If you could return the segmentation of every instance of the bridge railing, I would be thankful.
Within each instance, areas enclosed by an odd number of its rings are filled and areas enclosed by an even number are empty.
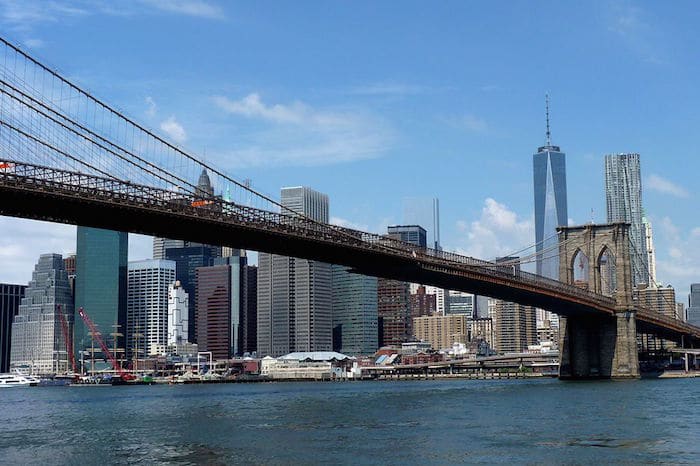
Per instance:
[[[226,201],[218,196],[200,196],[136,184],[121,180],[19,162],[12,160],[0,160],[0,179],[5,184],[15,184],[34,189],[56,190],[75,195],[144,207],[231,223],[250,228],[265,228],[272,232],[339,244],[365,250],[372,250],[413,261],[419,265],[464,273],[490,277],[505,283],[517,283],[547,289],[553,292],[606,306],[614,306],[614,299],[554,280],[524,271],[512,265],[500,264],[440,250],[419,247],[390,237],[317,222],[304,217],[277,212],[271,212]]]

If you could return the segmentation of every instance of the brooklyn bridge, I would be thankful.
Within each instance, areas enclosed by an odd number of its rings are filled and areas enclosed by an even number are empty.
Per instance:
[[[419,247],[385,236],[317,222],[281,205],[278,201],[166,140],[84,90],[8,42],[0,40],[0,215],[111,229],[285,255],[347,266],[357,273],[412,282],[483,295],[536,307],[561,315],[561,378],[613,377],[628,378],[639,377],[637,333],[652,334],[692,348],[700,343],[700,329],[642,306],[633,297],[629,224],[621,223],[559,227],[557,248],[542,253],[559,256],[561,267],[559,281],[522,271],[508,262],[493,262],[433,249]],[[582,256],[590,260],[586,289],[574,284],[574,268]],[[206,169],[218,193],[200,191],[194,181]]]

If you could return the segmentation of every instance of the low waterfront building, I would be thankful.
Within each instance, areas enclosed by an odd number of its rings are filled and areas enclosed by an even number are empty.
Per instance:
[[[274,379],[300,379],[327,380],[344,376],[353,365],[355,358],[339,353],[331,351],[320,351],[318,352],[295,352],[276,358],[267,356],[261,360],[260,369],[260,375]]]

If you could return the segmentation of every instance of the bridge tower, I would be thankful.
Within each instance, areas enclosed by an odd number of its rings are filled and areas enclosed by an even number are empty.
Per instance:
[[[629,240],[630,224],[626,223],[597,224],[556,228],[559,234],[560,281],[615,298],[615,315],[572,315],[560,318],[560,379],[607,378],[639,378],[639,368],[636,330],[635,309],[632,298],[633,284]]]

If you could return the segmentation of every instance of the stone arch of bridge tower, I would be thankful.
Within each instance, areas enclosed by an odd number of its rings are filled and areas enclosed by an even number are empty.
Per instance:
[[[595,277],[596,283],[594,291],[609,296],[614,296],[617,286],[616,287],[617,278],[615,274],[617,265],[617,260],[616,256],[608,243],[603,243],[598,250],[597,258],[595,262]]]
[[[600,260],[606,252],[614,259],[615,267],[615,286],[616,290],[613,294],[620,308],[630,308],[632,304],[632,282],[631,277],[630,254],[628,243],[629,239],[629,224],[623,223],[601,224],[603,225],[592,224],[577,226],[559,227],[560,249],[560,264],[565,265],[566,269],[560,270],[560,280],[569,284],[574,284],[576,263],[579,252],[585,255],[589,266],[588,285],[590,290],[599,293],[605,292],[602,282]]]
[[[589,290],[593,284],[590,282],[590,271],[591,265],[589,256],[581,247],[577,247],[570,260],[569,266],[571,270],[570,277],[570,284],[580,286],[581,283],[577,283],[577,281],[586,283]]]

